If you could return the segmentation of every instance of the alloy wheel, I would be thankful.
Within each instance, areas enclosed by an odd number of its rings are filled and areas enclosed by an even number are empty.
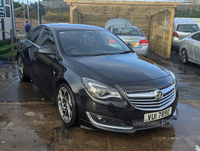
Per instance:
[[[187,62],[187,53],[185,49],[183,51],[182,49],[181,58],[182,62],[185,63]]]
[[[72,111],[72,101],[70,95],[68,91],[65,87],[61,87],[58,92],[58,107],[60,115],[62,119],[65,123],[69,123],[71,121],[73,112]]]
[[[22,61],[21,57],[18,57],[18,62],[17,60],[18,66],[18,73],[21,79],[23,77],[24,69],[24,65]]]

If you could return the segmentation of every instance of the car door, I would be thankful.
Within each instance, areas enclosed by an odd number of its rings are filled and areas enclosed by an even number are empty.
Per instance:
[[[200,64],[200,33],[197,33],[195,39],[196,42],[193,44],[194,54],[194,61],[199,64]]]
[[[36,64],[37,70],[37,75],[39,79],[39,84],[46,92],[50,94],[54,94],[54,85],[56,81],[56,77],[58,74],[62,69],[59,64],[59,61],[57,55],[50,55],[39,53],[37,53],[37,66]],[[47,45],[51,47],[53,51],[55,51],[57,54],[57,47],[55,41],[55,37],[54,39],[53,32],[48,28],[44,28],[40,40],[39,39],[38,45],[41,47]]]
[[[24,49],[25,58],[26,62],[28,65],[27,71],[29,75],[32,80],[37,81],[37,77],[35,73],[35,69],[34,71],[33,68],[35,65],[35,64],[37,57],[36,58],[37,54],[35,53],[37,53],[39,46],[37,46],[37,41],[42,28],[43,27],[37,27],[33,29],[28,36],[25,43],[25,48],[27,49]]]
[[[188,59],[192,61],[195,61],[194,46],[195,43],[197,42],[196,39],[198,35],[197,34],[193,34],[195,35],[189,36],[190,37],[186,38],[185,43],[187,44],[186,47],[188,55]]]

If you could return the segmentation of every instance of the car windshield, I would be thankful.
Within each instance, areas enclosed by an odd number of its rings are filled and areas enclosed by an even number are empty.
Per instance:
[[[177,27],[177,31],[184,32],[195,32],[199,31],[199,29],[197,25],[195,24],[181,24],[183,25],[178,25]]]
[[[136,27],[114,27],[113,33],[116,35],[128,35],[139,36],[143,36],[143,35],[140,29]]]
[[[127,53],[132,51],[117,37],[111,33],[107,31],[84,31],[80,30],[82,31],[66,31],[58,32],[60,42],[63,50],[66,55],[73,56],[77,56],[96,55],[110,55],[112,54]]]

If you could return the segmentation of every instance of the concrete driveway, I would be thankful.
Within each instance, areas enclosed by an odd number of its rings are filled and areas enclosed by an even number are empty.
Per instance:
[[[190,71],[182,69],[177,65],[165,60],[157,55],[151,52],[148,58],[174,72],[177,77],[180,90],[179,102],[178,106],[179,112],[179,116],[178,120],[174,121],[162,127],[146,130],[138,131],[133,134],[126,134],[107,132],[93,131],[80,128],[78,125],[72,128],[65,127],[62,122],[59,116],[57,108],[53,102],[48,99],[34,83],[30,82],[20,82],[17,72],[16,66],[16,62],[13,62],[8,65],[4,65],[0,64],[0,150],[4,151],[15,150],[20,151],[35,150],[46,151],[50,150],[61,151],[67,150],[68,151],[107,151],[119,151],[117,150],[130,151],[138,150],[147,151],[190,151],[200,151],[200,98],[199,94],[200,90],[200,77]]]

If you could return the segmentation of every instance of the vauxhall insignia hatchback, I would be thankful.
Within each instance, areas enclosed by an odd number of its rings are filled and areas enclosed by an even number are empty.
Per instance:
[[[45,24],[34,27],[19,43],[19,49],[17,55],[18,71],[20,79],[23,81],[31,80],[42,89],[44,93],[56,103],[60,117],[67,126],[74,126],[77,122],[81,126],[93,129],[127,133],[132,133],[138,130],[148,129],[162,125],[174,119],[177,119],[178,113],[177,107],[179,91],[175,75],[170,71],[139,55],[131,49],[115,35],[105,29],[98,27],[85,25],[67,24]]]

